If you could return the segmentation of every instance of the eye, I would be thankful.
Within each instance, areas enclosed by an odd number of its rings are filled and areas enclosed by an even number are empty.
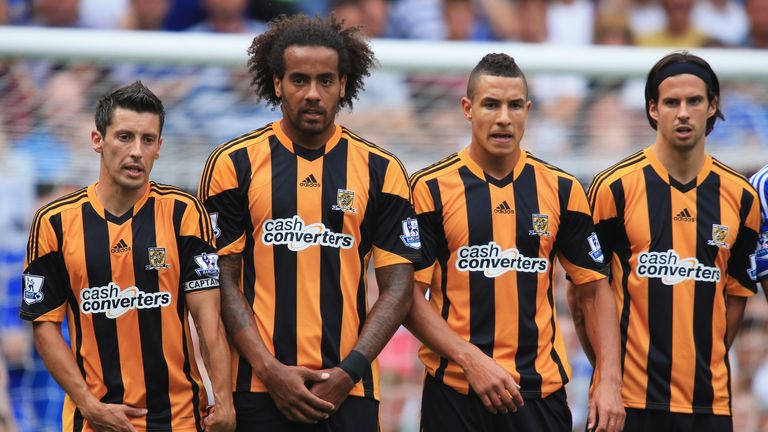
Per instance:
[[[292,80],[295,85],[302,85],[305,83],[305,79],[302,77],[294,77]]]
[[[494,101],[487,101],[482,105],[486,108],[490,109],[494,109],[498,107],[498,103]]]
[[[121,133],[117,135],[117,139],[120,141],[125,142],[129,142],[131,139],[131,135],[127,133]]]
[[[668,99],[664,101],[664,105],[668,107],[675,107],[679,105],[679,102],[676,100],[672,99]]]
[[[333,84],[333,79],[330,77],[326,77],[321,80],[321,84],[324,86],[329,86]]]

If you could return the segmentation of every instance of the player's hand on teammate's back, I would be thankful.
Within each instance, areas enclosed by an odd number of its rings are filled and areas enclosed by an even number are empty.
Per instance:
[[[327,369],[319,371],[324,372],[329,374],[329,378],[322,382],[315,384],[311,389],[312,393],[324,400],[328,401],[334,405],[336,411],[347,397],[355,384],[347,372],[338,367]]]
[[[272,368],[265,378],[264,383],[267,387],[271,397],[282,414],[291,421],[311,424],[327,418],[335,409],[334,405],[320,398],[311,392],[307,387],[312,387],[329,379],[329,375],[321,371],[314,371],[305,367],[288,366],[279,364]]]
[[[487,410],[495,414],[499,413],[516,412],[518,408],[523,406],[524,402],[519,391],[519,386],[509,372],[500,365],[492,358],[486,355],[478,349],[473,349],[462,363],[465,375],[471,387],[481,400]]]
[[[612,384],[604,381],[597,383],[595,390],[589,402],[588,424],[587,429],[591,431],[602,432],[619,432],[623,430],[626,413],[625,412],[621,395],[621,383],[619,382]]]
[[[236,427],[236,419],[234,410],[232,406],[225,408],[217,404],[216,406],[212,407],[209,414],[205,418],[203,422],[205,432],[233,432]]]
[[[147,410],[142,408],[137,408],[119,404],[105,404],[98,401],[93,407],[83,408],[81,411],[90,424],[92,428],[98,432],[136,432],[128,417],[139,417],[147,414]]]

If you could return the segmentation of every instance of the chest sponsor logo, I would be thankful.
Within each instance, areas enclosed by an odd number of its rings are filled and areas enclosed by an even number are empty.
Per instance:
[[[341,211],[351,213],[356,213],[356,209],[352,206],[354,205],[355,192],[351,190],[341,189],[337,189],[337,204],[331,206],[332,210]]]
[[[720,248],[729,249],[729,244],[725,241],[728,235],[729,227],[724,225],[714,224],[712,226],[712,239],[707,241],[708,245],[716,246]]]
[[[166,249],[163,247],[148,247],[148,256],[149,264],[145,266],[145,270],[155,270],[166,269],[170,267],[166,262]]]
[[[91,314],[104,313],[107,318],[115,319],[121,316],[127,312],[134,309],[151,309],[165,307],[171,305],[172,295],[168,292],[147,293],[134,286],[123,289],[113,282],[111,282],[105,286],[85,288],[80,291],[80,309],[83,314]]]
[[[413,218],[408,218],[402,222],[403,235],[400,236],[401,239],[406,246],[415,249],[420,249],[421,245],[420,238],[418,223],[417,219]]]
[[[218,211],[213,213],[209,213],[209,215],[212,227],[213,233],[216,238],[219,238],[221,234],[221,231],[218,224],[219,215]]]
[[[516,248],[512,248],[504,250],[495,242],[491,242],[486,245],[462,246],[457,251],[457,258],[455,266],[460,271],[482,271],[485,276],[491,278],[497,277],[507,272],[512,271],[532,273],[542,273],[547,271],[549,263],[547,259],[536,257],[526,257]]]
[[[205,276],[218,279],[220,273],[218,265],[218,255],[214,253],[202,253],[204,254],[194,256],[194,260],[198,267],[195,271],[198,276]]]
[[[674,250],[671,249],[665,252],[643,252],[638,255],[637,265],[635,272],[639,277],[660,279],[666,285],[673,285],[688,280],[711,282],[718,282],[721,277],[721,272],[719,268],[707,266],[700,263],[696,257],[681,258]]]
[[[529,235],[534,235],[547,237],[551,236],[548,227],[548,215],[544,214],[537,214],[533,213],[532,216],[532,223],[533,229],[529,231]]]
[[[286,245],[290,251],[300,251],[312,246],[317,245],[336,248],[349,249],[354,245],[355,239],[352,235],[343,233],[336,233],[325,227],[323,223],[315,223],[307,225],[300,216],[296,215],[290,218],[269,219],[263,222],[262,227],[262,242],[266,245]]]
[[[30,274],[23,274],[23,299],[26,304],[30,305],[41,302],[43,300],[44,296],[42,289],[44,282],[44,277]]]

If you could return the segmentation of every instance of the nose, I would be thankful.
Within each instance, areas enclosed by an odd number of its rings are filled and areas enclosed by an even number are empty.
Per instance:
[[[140,159],[142,155],[141,150],[141,145],[142,145],[140,136],[136,136],[131,142],[129,146],[129,154],[132,158],[136,159]]]
[[[511,119],[510,110],[507,106],[501,106],[498,117],[497,116],[496,122],[497,124],[505,126],[510,124],[511,123]]]
[[[677,116],[680,119],[686,119],[690,118],[690,113],[689,115],[687,103],[684,100],[680,105]]]
[[[305,95],[305,99],[308,101],[318,101],[320,98],[319,86],[317,82],[313,80],[313,81],[310,82],[309,86]]]

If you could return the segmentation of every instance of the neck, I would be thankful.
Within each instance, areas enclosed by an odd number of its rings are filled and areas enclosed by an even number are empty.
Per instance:
[[[126,189],[108,181],[103,181],[100,179],[99,183],[96,185],[95,190],[97,197],[106,211],[116,216],[121,216],[133,208],[134,204],[145,194],[148,183],[137,189]]]
[[[503,156],[497,156],[491,155],[482,150],[480,146],[473,143],[469,146],[468,154],[473,161],[487,174],[498,180],[504,179],[512,172],[520,157],[522,150],[518,147],[511,154]]]
[[[706,154],[704,144],[704,137],[701,141],[691,148],[682,150],[674,148],[669,144],[661,142],[657,139],[656,143],[653,145],[652,150],[657,158],[668,172],[670,176],[682,184],[686,184],[695,179],[701,170],[706,159]]]
[[[285,135],[296,145],[312,150],[319,149],[327,143],[336,131],[336,125],[333,123],[325,130],[317,134],[305,134],[291,128],[287,121],[281,121],[281,127]]]

